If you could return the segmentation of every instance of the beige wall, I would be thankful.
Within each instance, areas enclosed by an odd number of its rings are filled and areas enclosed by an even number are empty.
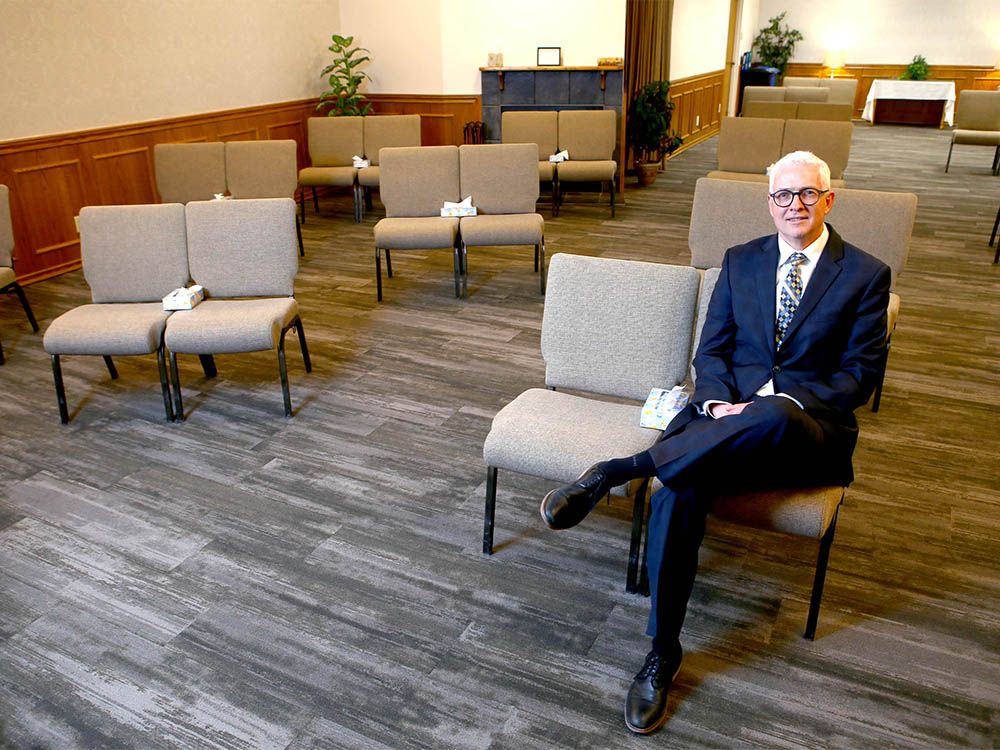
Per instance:
[[[727,40],[730,4],[729,0],[674,0],[672,24],[672,39],[670,51],[670,78],[674,80],[723,69],[727,55],[726,44]]]
[[[0,103],[0,140],[57,133],[318,96],[323,87],[318,74],[327,61],[330,35],[339,30],[340,0],[65,0],[0,0]]]
[[[596,65],[599,56],[624,56],[625,0],[505,0],[499,3],[486,0],[340,0],[342,33],[356,34],[358,42],[371,51],[373,62],[367,69],[372,78],[367,90],[373,93],[478,94],[480,90],[479,67],[486,66],[488,52],[502,52],[505,66],[534,66],[537,46],[562,46],[564,65]]]
[[[845,50],[847,64],[901,64],[909,62],[915,54],[922,54],[931,65],[994,65],[1000,56],[1000,3],[995,0],[953,0],[949,2],[931,2],[927,0],[839,0],[834,3],[790,4],[785,0],[760,0],[757,29],[783,10],[789,10],[784,22],[803,32],[804,38],[797,46],[791,61],[821,63],[826,50],[839,47]]]

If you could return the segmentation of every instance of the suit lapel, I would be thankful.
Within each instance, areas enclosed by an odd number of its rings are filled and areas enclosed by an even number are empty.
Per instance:
[[[844,253],[844,243],[838,234],[828,225],[829,233],[827,244],[819,259],[804,293],[800,304],[787,329],[784,340],[786,346],[788,341],[800,327],[841,271],[841,263]]]
[[[779,255],[777,234],[771,236],[762,249],[763,258],[754,266],[754,281],[757,291],[764,331],[764,335],[773,356],[776,348],[775,339],[776,299],[776,277]]]

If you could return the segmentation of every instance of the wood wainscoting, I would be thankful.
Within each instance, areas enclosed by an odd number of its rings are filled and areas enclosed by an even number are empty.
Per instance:
[[[678,153],[708,138],[718,132],[723,114],[723,86],[724,70],[718,70],[670,82],[670,100],[675,106],[672,119],[672,129],[678,132],[685,140]]]
[[[379,114],[419,114],[421,118],[421,141],[423,145],[461,145],[464,141],[464,128],[467,122],[482,120],[481,95],[419,95],[397,94],[369,94],[368,98],[373,102],[373,112]]]
[[[979,66],[959,66],[933,65],[929,68],[929,80],[955,81],[956,97],[963,89],[996,90],[1000,85],[1000,72],[989,67]],[[907,64],[892,65],[876,64],[869,65],[859,64],[837,69],[836,78],[856,78],[859,82],[854,105],[854,117],[860,119],[872,82],[877,79],[897,79],[906,70]],[[788,63],[785,76],[825,77],[829,75],[829,69],[817,63]]]

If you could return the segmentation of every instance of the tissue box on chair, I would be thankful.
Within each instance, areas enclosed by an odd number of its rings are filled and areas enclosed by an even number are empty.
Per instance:
[[[202,286],[195,285],[189,288],[179,288],[174,290],[163,298],[163,310],[170,311],[189,310],[204,300],[204,291]]]
[[[449,201],[445,201],[443,206],[440,211],[441,217],[469,217],[478,215],[476,207],[471,205],[471,196],[470,196],[458,203]]]

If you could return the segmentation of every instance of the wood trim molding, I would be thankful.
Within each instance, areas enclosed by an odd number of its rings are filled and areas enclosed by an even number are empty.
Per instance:
[[[421,137],[423,145],[461,145],[464,141],[464,126],[469,121],[482,121],[482,97],[478,95],[447,95],[395,94],[369,94],[368,98],[373,103],[373,114],[419,114],[421,118]]]
[[[722,69],[672,81],[670,88],[670,99],[675,105],[672,121],[672,129],[677,131],[684,139],[684,143],[676,154],[718,133],[725,104],[723,97],[725,70]]]

